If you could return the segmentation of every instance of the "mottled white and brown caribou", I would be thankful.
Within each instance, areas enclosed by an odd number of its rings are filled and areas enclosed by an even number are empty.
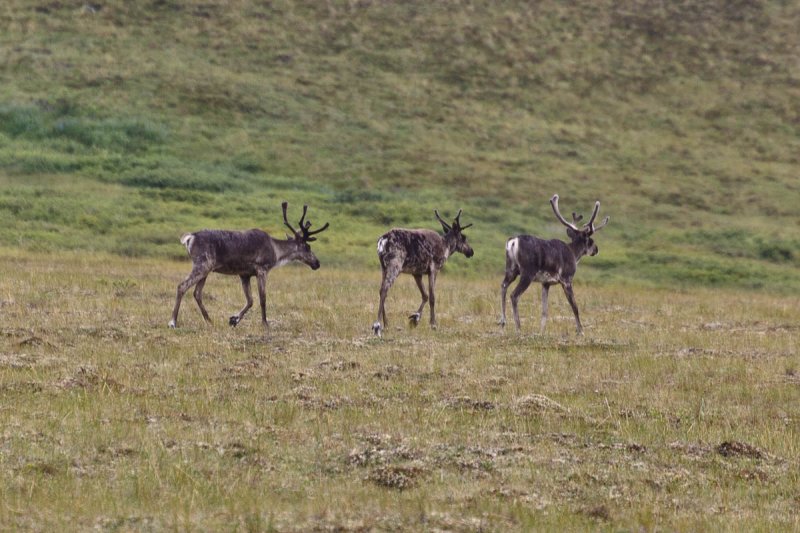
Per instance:
[[[389,290],[400,273],[412,274],[421,294],[422,300],[418,310],[408,317],[413,327],[419,323],[422,311],[427,302],[430,306],[430,323],[432,328],[436,328],[435,303],[435,287],[437,274],[442,268],[450,255],[457,251],[469,258],[474,253],[462,231],[473,225],[460,226],[461,209],[451,225],[446,223],[435,209],[434,213],[444,231],[444,236],[430,229],[409,229],[395,228],[381,236],[377,242],[377,251],[382,270],[382,280],[380,290],[380,300],[377,319],[373,326],[374,335],[380,336],[387,323],[385,301]],[[426,293],[422,278],[426,274],[428,278],[428,292]]]
[[[258,228],[245,231],[207,230],[184,234],[180,240],[187,250],[192,262],[192,272],[178,285],[175,304],[169,326],[176,327],[182,297],[190,287],[195,286],[194,296],[204,320],[210,324],[211,320],[202,302],[202,291],[208,276],[211,272],[239,276],[247,303],[240,311],[229,318],[229,324],[236,327],[253,304],[250,282],[254,275],[257,279],[262,322],[266,331],[268,327],[266,316],[266,277],[271,269],[293,261],[305,263],[315,271],[321,264],[308,245],[317,238],[312,237],[328,228],[328,223],[315,231],[311,231],[311,222],[305,220],[307,206],[303,206],[303,214],[299,222],[299,230],[295,230],[287,220],[287,202],[282,202],[283,222],[294,234],[285,240],[274,238]]]
[[[558,207],[559,196],[555,194],[549,201],[557,219],[567,227],[567,234],[571,241],[567,243],[557,239],[545,240],[529,235],[519,235],[508,239],[506,246],[506,262],[505,275],[501,287],[501,311],[500,326],[506,326],[506,294],[508,286],[519,276],[520,280],[511,295],[512,308],[517,332],[521,329],[518,308],[519,299],[532,282],[542,283],[542,311],[540,327],[540,333],[544,333],[548,309],[548,295],[550,286],[557,283],[561,285],[574,314],[578,335],[582,334],[582,327],[572,285],[578,262],[584,255],[595,256],[599,250],[592,237],[594,233],[606,226],[609,220],[607,215],[599,226],[593,225],[601,203],[596,201],[590,221],[580,228],[576,225],[583,217],[573,212],[573,223],[568,222],[561,214]]]

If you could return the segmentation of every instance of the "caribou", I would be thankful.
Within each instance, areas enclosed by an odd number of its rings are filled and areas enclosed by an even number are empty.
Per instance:
[[[473,256],[473,251],[462,232],[473,225],[460,226],[461,209],[451,224],[446,223],[435,209],[434,214],[442,226],[444,235],[428,229],[409,229],[395,228],[381,236],[377,242],[377,253],[381,264],[382,276],[380,291],[380,300],[377,319],[373,326],[373,333],[379,337],[387,324],[385,301],[389,290],[400,273],[412,274],[421,294],[422,301],[417,311],[409,316],[410,325],[414,327],[418,325],[424,305],[429,302],[430,310],[430,324],[433,329],[437,328],[435,312],[435,287],[437,274],[443,267],[449,256],[455,252],[460,252],[468,258]],[[426,292],[422,279],[425,274],[428,278],[428,292]]]
[[[229,317],[229,326],[236,326],[253,305],[250,282],[254,275],[257,279],[262,322],[266,332],[268,328],[266,316],[266,277],[271,269],[295,261],[303,262],[313,270],[320,268],[320,263],[308,244],[316,240],[313,236],[328,228],[329,223],[311,232],[311,221],[305,221],[308,205],[304,206],[297,230],[287,220],[287,202],[283,201],[282,206],[284,224],[292,231],[293,236],[286,235],[286,240],[274,238],[258,228],[245,231],[207,230],[184,234],[179,241],[185,246],[192,261],[192,269],[189,275],[178,285],[176,299],[169,325],[172,329],[177,326],[178,314],[183,294],[194,285],[194,296],[204,320],[210,325],[211,321],[202,299],[202,291],[208,276],[211,272],[239,276],[246,301],[244,307],[237,313]]]
[[[572,242],[567,243],[557,239],[545,240],[529,235],[519,235],[508,239],[506,246],[506,259],[505,276],[501,285],[501,316],[499,324],[504,327],[506,322],[506,294],[508,286],[519,276],[520,280],[511,295],[512,308],[517,332],[521,331],[518,310],[518,300],[533,281],[542,283],[542,311],[540,327],[540,333],[544,334],[548,310],[548,295],[550,286],[557,283],[561,285],[574,314],[578,336],[582,335],[583,331],[573,291],[573,278],[576,272],[578,262],[585,255],[593,256],[598,254],[599,249],[592,238],[593,234],[607,225],[610,217],[606,216],[598,226],[594,225],[601,203],[596,201],[590,221],[580,228],[576,225],[582,220],[582,216],[572,212],[573,222],[568,222],[560,213],[558,205],[559,196],[555,194],[549,201],[556,217],[567,229],[567,234]]]

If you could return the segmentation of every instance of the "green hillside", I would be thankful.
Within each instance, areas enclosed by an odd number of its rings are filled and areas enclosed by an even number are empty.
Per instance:
[[[596,198],[612,222],[598,237],[602,254],[583,263],[579,277],[599,282],[629,279],[644,285],[711,285],[799,292],[800,110],[800,8],[795,2],[747,0],[528,2],[233,1],[229,2],[5,0],[0,11],[0,246],[33,250],[85,250],[133,256],[185,257],[177,239],[182,232],[205,227],[261,227],[282,233],[279,204],[286,197],[296,210],[305,201],[315,222],[331,221],[331,227],[315,248],[324,265],[375,268],[374,240],[390,226],[437,226],[432,209],[452,214],[462,207],[476,255],[471,261],[451,261],[448,270],[501,278],[505,237],[521,232],[564,238],[547,201],[557,191],[564,210],[588,211]]]

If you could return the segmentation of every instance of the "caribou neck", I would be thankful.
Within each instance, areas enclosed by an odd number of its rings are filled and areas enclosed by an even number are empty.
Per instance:
[[[446,233],[442,238],[444,242],[444,246],[445,260],[456,251],[458,244],[458,240],[450,233]]]
[[[271,237],[273,250],[274,250],[277,266],[279,266],[289,262],[292,260],[292,255],[296,250],[297,247],[295,238],[280,239],[272,238]]]
[[[585,242],[578,240],[574,240],[567,244],[568,247],[574,255],[576,264],[588,253],[588,247]]]

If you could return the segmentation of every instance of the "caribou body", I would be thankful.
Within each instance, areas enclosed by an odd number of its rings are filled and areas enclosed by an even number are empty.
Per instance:
[[[300,261],[315,270],[321,266],[308,243],[317,239],[313,235],[328,229],[327,223],[318,230],[310,231],[311,223],[305,220],[307,205],[303,209],[303,214],[299,223],[299,230],[295,230],[287,220],[287,202],[282,202],[284,224],[292,231],[293,235],[284,240],[274,238],[262,230],[256,229],[245,231],[207,230],[184,234],[180,239],[192,260],[192,271],[177,287],[176,299],[169,326],[176,327],[182,297],[190,287],[195,286],[194,296],[204,320],[210,324],[209,315],[202,301],[202,292],[208,275],[212,272],[239,276],[246,300],[245,307],[229,318],[229,324],[236,327],[253,304],[250,282],[253,275],[257,278],[262,320],[265,330],[268,326],[266,318],[266,277],[271,269],[293,261]]]
[[[472,225],[461,226],[460,221],[461,209],[451,224],[447,224],[439,215],[438,211],[434,212],[444,231],[444,236],[430,229],[407,229],[395,228],[381,236],[377,242],[377,251],[382,271],[382,280],[380,290],[380,300],[377,319],[373,326],[374,335],[380,336],[387,324],[385,301],[389,290],[400,273],[412,274],[421,294],[422,301],[417,311],[408,317],[413,327],[419,323],[422,311],[427,302],[430,306],[430,323],[432,328],[436,328],[435,305],[435,287],[437,275],[451,254],[459,252],[470,258],[474,253],[462,231]],[[423,276],[428,276],[428,291],[424,288]]]
[[[519,276],[520,280],[511,295],[512,308],[517,332],[520,328],[518,308],[519,299],[532,282],[542,283],[542,309],[540,332],[544,333],[547,316],[549,287],[555,284],[561,285],[574,314],[578,335],[582,334],[582,327],[572,285],[578,262],[584,255],[595,256],[599,250],[591,236],[609,222],[608,215],[599,226],[593,225],[601,203],[596,201],[590,221],[580,228],[576,225],[583,217],[573,212],[573,223],[568,222],[561,214],[558,207],[559,198],[557,194],[550,199],[551,206],[557,219],[567,227],[567,234],[571,241],[567,243],[557,239],[544,240],[531,235],[520,235],[508,239],[506,246],[506,264],[505,275],[501,287],[501,311],[500,326],[506,326],[506,294],[508,286]]]

